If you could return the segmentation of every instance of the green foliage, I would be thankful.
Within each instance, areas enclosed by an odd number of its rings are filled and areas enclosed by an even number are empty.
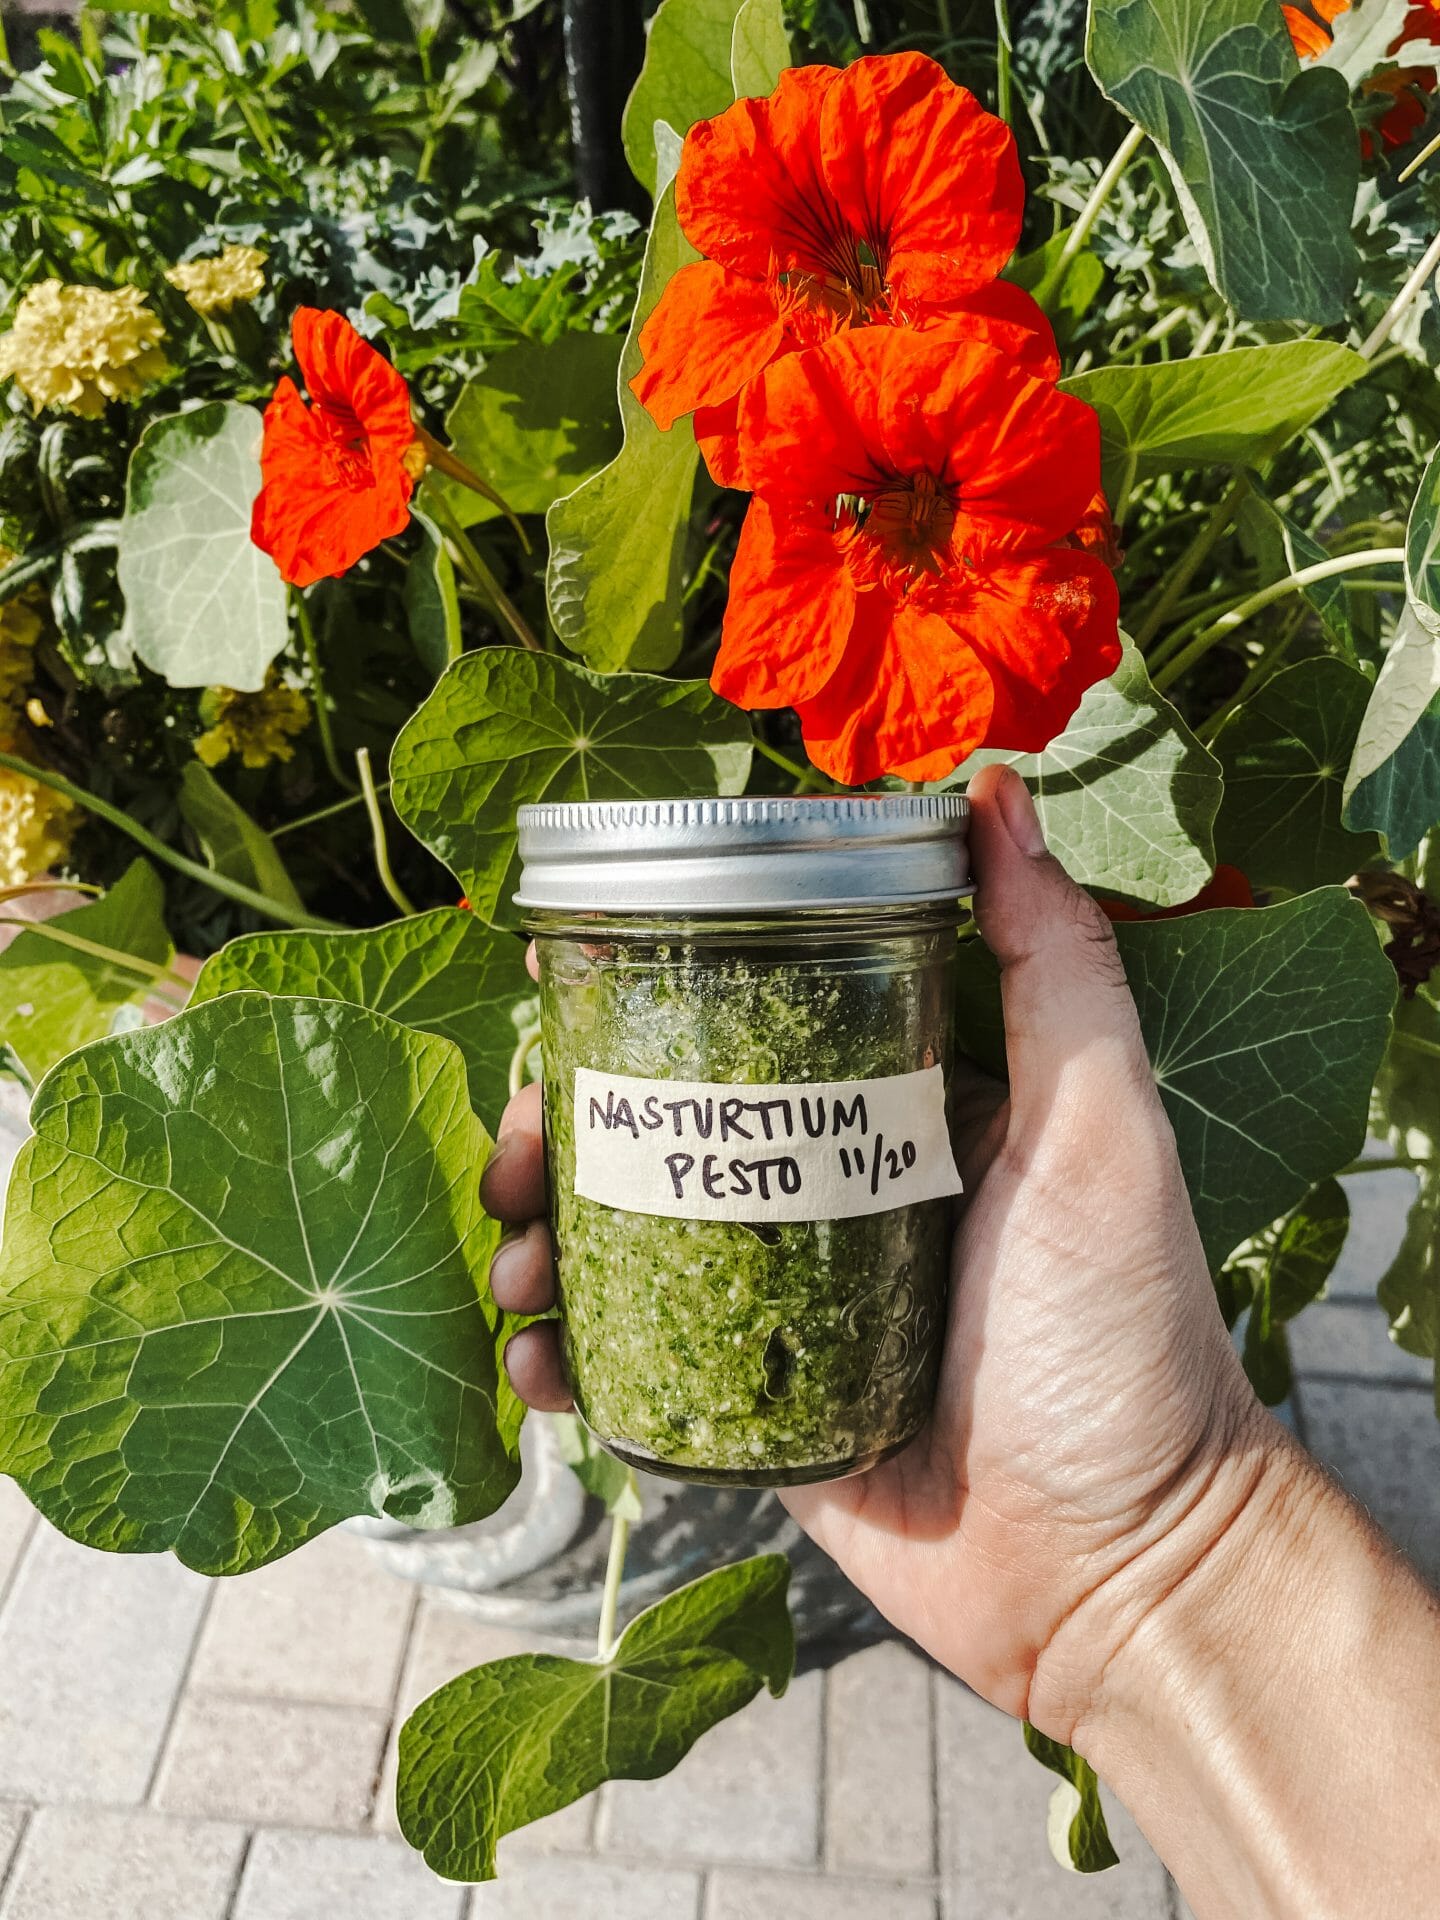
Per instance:
[[[403,598],[407,628],[417,656],[433,680],[438,678],[463,649],[461,615],[454,566],[440,531],[427,515],[416,508],[411,515],[421,534],[421,546],[406,569]]]
[[[600,1500],[611,1515],[632,1523],[640,1520],[643,1511],[636,1486],[633,1471],[599,1445],[579,1417],[572,1414],[555,1414],[550,1417],[561,1455],[587,1493]]]
[[[731,76],[735,98],[763,97],[772,91],[782,71],[792,63],[782,0],[743,0],[735,17],[731,48]]]
[[[479,1666],[447,1683],[414,1711],[401,1730],[397,1801],[401,1830],[437,1873],[450,1880],[481,1881],[494,1877],[496,1844],[503,1835],[569,1804],[609,1779],[655,1779],[675,1766],[702,1733],[750,1702],[763,1686],[781,1696],[794,1668],[794,1639],[785,1600],[790,1568],[782,1555],[767,1555],[722,1568],[667,1596],[633,1620],[608,1656],[584,1662],[543,1654],[520,1655]]]
[[[470,653],[452,667],[396,740],[391,763],[391,799],[401,819],[457,877],[477,914],[500,925],[514,926],[518,917],[510,897],[518,878],[515,809],[525,803],[743,790],[750,769],[751,731],[747,716],[716,697],[702,681],[675,681],[647,675],[602,676],[560,659],[505,648]]]
[[[1246,1371],[1260,1398],[1268,1405],[1278,1405],[1289,1396],[1292,1380],[1285,1325],[1322,1293],[1346,1242],[1350,1220],[1348,1199],[1337,1180],[1330,1178],[1317,1185],[1293,1211],[1241,1245],[1229,1258],[1216,1281],[1227,1324],[1233,1326],[1242,1311],[1249,1309],[1242,1354]]]
[[[126,633],[138,657],[175,686],[221,685],[253,692],[263,686],[266,669],[287,644],[286,590],[274,562],[250,541],[251,508],[260,485],[260,417],[252,407],[218,402],[155,420],[141,438],[130,461],[125,511],[118,533],[118,580],[126,602]]]
[[[194,831],[210,867],[302,915],[306,909],[273,842],[201,762],[192,760],[183,768],[179,797],[180,814]]]
[[[1332,323],[1341,320],[1360,262],[1348,228],[1358,177],[1358,145],[1345,82],[1331,72],[1300,71],[1284,21],[1271,0],[1092,0],[1086,58],[1100,88],[1156,141],[1170,170],[1191,236],[1212,283],[1239,315],[1249,319]]]
[[[1375,1126],[1395,1152],[1414,1161],[1418,1185],[1407,1218],[1403,1241],[1379,1285],[1379,1299],[1391,1320],[1391,1335],[1403,1350],[1433,1360],[1440,1354],[1440,1002],[1433,991],[1424,990],[1398,1005],[1391,1044],[1375,1085]],[[1436,1405],[1440,1414],[1440,1372],[1437,1368]]]
[[[207,960],[195,982],[191,1005],[245,989],[350,1002],[422,1032],[436,1034],[454,1043],[465,1060],[472,1106],[493,1132],[507,1097],[510,1060],[520,1036],[519,1011],[533,1005],[533,985],[525,971],[523,945],[515,937],[490,931],[472,913],[446,907],[371,929],[339,934],[279,931],[240,937]]]
[[[516,1432],[498,1420],[496,1312],[480,1289],[497,1236],[476,1194],[490,1141],[467,1103],[463,1060],[450,1043],[341,1002],[246,993],[198,1007],[157,1028],[101,1041],[58,1065],[41,1088],[11,1186],[5,1233],[7,1280],[0,1306],[0,1464],[62,1532],[120,1552],[171,1549],[190,1567],[227,1574],[263,1564],[351,1514],[385,1515],[419,1526],[453,1526],[493,1511],[517,1481]]]
[[[626,105],[622,124],[625,152],[633,173],[653,195],[657,190],[655,122],[661,121],[681,136],[698,120],[715,116],[733,102],[731,44],[741,0],[662,0],[650,23],[644,66]]]
[[[1061,1778],[1052,1796],[1047,1827],[1051,1851],[1058,1864],[1074,1871],[1087,1873],[1105,1870],[1119,1863],[1110,1839],[1099,1795],[1099,1783],[1092,1766],[1071,1749],[1049,1738],[1027,1722],[1023,1728],[1027,1749],[1046,1768]]]

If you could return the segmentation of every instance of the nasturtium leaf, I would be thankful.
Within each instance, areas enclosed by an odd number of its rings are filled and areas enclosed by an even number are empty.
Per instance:
[[[1332,38],[1328,47],[1313,59],[1315,65],[1338,70],[1352,90],[1380,69],[1398,64],[1394,49],[1406,26],[1407,15],[1417,10],[1406,0],[1358,0],[1326,21]],[[1440,43],[1419,35],[1406,35],[1402,49],[1405,68],[1440,66]]]
[[[1349,1229],[1349,1203],[1338,1181],[1330,1177],[1314,1188],[1294,1210],[1245,1242],[1231,1254],[1216,1282],[1227,1324],[1233,1325],[1242,1311],[1249,1309],[1243,1348],[1244,1366],[1257,1394],[1266,1405],[1278,1405],[1289,1396],[1292,1380],[1285,1325],[1323,1292],[1344,1245]]]
[[[1405,570],[1407,590],[1420,622],[1433,633],[1440,631],[1440,446],[1431,455],[1423,473],[1408,517],[1405,544]]]
[[[21,931],[0,954],[0,1041],[11,1049],[33,1083],[72,1050],[109,1033],[120,1009],[140,1007],[158,991],[153,968],[169,966],[174,951],[163,921],[164,890],[151,865],[137,858],[101,899],[68,910],[30,930]],[[65,934],[103,953],[64,943]],[[148,964],[141,970],[126,965],[126,955]]]
[[[282,906],[303,915],[306,909],[272,839],[199,761],[191,761],[183,770],[179,799],[180,814],[198,837],[206,859],[212,869],[261,893]]]
[[[406,567],[403,601],[408,629],[415,653],[432,678],[438,679],[450,661],[459,656],[463,646],[458,595],[453,565],[437,525],[422,511],[412,506],[412,520],[421,532],[421,545]]]
[[[633,1523],[641,1519],[643,1512],[633,1471],[599,1444],[578,1416],[571,1414],[551,1414],[549,1418],[562,1457],[587,1493],[603,1502],[609,1513]]]
[[[550,343],[522,340],[489,358],[484,369],[466,384],[448,415],[447,437],[456,454],[518,513],[540,513],[603,467],[618,452],[621,436],[615,389],[622,342],[613,334],[567,331]],[[501,510],[484,496],[436,471],[427,476],[422,500],[438,492],[463,526],[495,518]]]
[[[1403,1351],[1434,1360],[1440,1352],[1440,1163],[1419,1168],[1419,1187],[1408,1212],[1402,1242],[1378,1287],[1379,1302],[1390,1318],[1392,1338]],[[1436,1371],[1436,1407],[1440,1413],[1440,1367]]]
[[[1066,228],[1032,251],[1013,260],[1005,270],[1005,278],[1030,292],[1052,321],[1058,339],[1063,343],[1092,305],[1105,280],[1104,263],[1086,246],[1065,259],[1064,250],[1072,229]]]
[[[1046,1833],[1053,1857],[1061,1867],[1080,1872],[1100,1872],[1118,1864],[1119,1857],[1111,1843],[1099,1794],[1098,1778],[1089,1763],[1067,1746],[1053,1740],[1026,1722],[1023,1729],[1027,1749],[1042,1765],[1060,1777],[1061,1783],[1052,1794]]]
[[[582,1661],[545,1654],[510,1656],[463,1673],[420,1704],[400,1731],[397,1806],[401,1830],[435,1872],[452,1881],[483,1881],[494,1877],[496,1844],[506,1834],[578,1799],[609,1779],[655,1779],[675,1767],[702,1733],[748,1704],[763,1687],[782,1695],[794,1668],[794,1637],[786,1601],[790,1565],[782,1555],[765,1555],[720,1568],[671,1594],[633,1619],[608,1658]]]
[[[1221,799],[1220,770],[1214,758],[1194,737],[1173,706],[1150,685],[1141,655],[1128,640],[1117,673],[1087,690],[1070,724],[1039,755],[983,751],[971,757],[946,784],[964,784],[982,765],[999,760],[1016,767],[1033,793],[1050,848],[1079,883],[1159,906],[1176,905],[1192,897],[1207,882],[1215,862],[1212,827]]]
[[[1351,832],[1341,820],[1342,784],[1371,688],[1366,675],[1338,659],[1322,655],[1273,674],[1220,728],[1213,745],[1224,774],[1224,798],[1215,828],[1218,858],[1243,870],[1254,888],[1280,888],[1296,893],[1343,880],[1380,851],[1375,835]]]
[[[85,1544],[117,1551],[173,1550],[185,1564],[214,1575],[261,1566],[350,1515],[388,1516],[420,1527],[461,1524],[493,1512],[518,1479],[518,1418],[497,1392],[497,1314],[482,1285],[498,1233],[479,1205],[478,1182],[491,1142],[468,1104],[463,1058],[448,1042],[342,1002],[241,993],[199,1006],[158,1027],[100,1041],[58,1065],[41,1086],[10,1187],[0,1299],[0,1465],[59,1529]]]
[[[1063,380],[1064,388],[1096,409],[1100,419],[1106,487],[1113,492],[1127,479],[1213,463],[1242,464],[1262,460],[1307,427],[1341,391],[1365,374],[1368,362],[1348,347],[1321,339],[1232,349],[1194,359],[1099,367]]]
[[[1350,225],[1359,175],[1359,144],[1345,79],[1327,70],[1301,70],[1285,23],[1273,0],[1091,0],[1086,60],[1101,90],[1152,137],[1172,177],[1190,234],[1213,284],[1242,318],[1331,324],[1341,320],[1360,267]]]
[[[490,647],[468,653],[455,663],[399,734],[391,754],[391,801],[404,824],[455,874],[476,913],[503,926],[518,924],[510,897],[518,877],[515,817],[517,806],[531,802],[742,792],[748,776],[752,735],[747,716],[711,693],[707,683],[634,674],[602,676],[556,656]]]
[[[1369,1090],[1386,1045],[1396,982],[1364,908],[1341,888],[1324,888],[1272,907],[1202,912],[1176,919],[1121,924],[1115,930],[1160,1092],[1173,1125],[1197,1223],[1213,1271],[1240,1241],[1295,1205],[1316,1182],[1348,1163],[1364,1143]]]
[[[1375,1085],[1374,1126],[1396,1151],[1415,1160],[1419,1185],[1408,1215],[1403,1241],[1379,1286],[1379,1298],[1391,1321],[1392,1338],[1407,1352],[1434,1359],[1440,1354],[1440,1004],[1430,988],[1423,988],[1412,998],[1399,1001],[1391,1043]],[[1437,1412],[1440,1408],[1440,1368],[1436,1371]]]
[[[333,934],[282,930],[238,937],[205,962],[194,985],[191,1005],[244,989],[352,1002],[420,1031],[439,1034],[457,1045],[466,1063],[472,1105],[488,1127],[495,1128],[508,1096],[508,1069],[520,1036],[516,1009],[532,1005],[534,988],[525,969],[523,942],[485,926],[471,912],[444,907],[371,929]]]
[[[1414,599],[1408,599],[1366,707],[1344,784],[1345,823],[1355,829],[1371,828],[1384,834],[1391,859],[1407,858],[1428,829],[1440,818],[1440,633],[1426,625]]]
[[[1252,475],[1250,488],[1238,506],[1236,524],[1260,563],[1262,583],[1277,581],[1333,557],[1317,540],[1280,511],[1259,491],[1259,483]],[[1311,583],[1299,592],[1318,617],[1327,640],[1341,656],[1352,664],[1359,662],[1344,576],[1334,576]]]
[[[268,667],[287,644],[286,588],[273,560],[250,540],[251,506],[260,486],[261,417],[254,407],[219,401],[150,422],[132,453],[117,544],[118,580],[126,602],[125,635],[143,662],[176,687],[218,685],[258,692]]]
[[[662,119],[682,135],[698,120],[716,116],[732,103],[731,55],[732,35],[741,0],[663,0],[649,23],[644,63],[623,111],[622,141],[633,174],[652,194],[656,192],[655,122]]]
[[[688,417],[661,433],[630,391],[628,383],[642,366],[639,332],[674,272],[700,257],[681,233],[675,214],[673,181],[658,198],[645,254],[635,309],[620,358],[618,388],[623,445],[613,461],[549,507],[546,524],[549,547],[545,592],[551,621],[562,643],[600,670],[668,668],[679,654],[683,636],[682,577],[690,506],[699,456]]]
[[[743,0],[734,20],[731,48],[731,77],[735,98],[766,97],[774,88],[781,73],[790,65],[791,55],[781,0]]]

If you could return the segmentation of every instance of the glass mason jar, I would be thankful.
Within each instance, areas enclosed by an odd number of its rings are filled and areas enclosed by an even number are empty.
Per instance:
[[[521,904],[539,952],[548,1177],[566,1361],[578,1409],[606,1449],[643,1470],[709,1484],[789,1485],[861,1472],[906,1445],[929,1416],[944,1327],[953,1197],[960,1189],[946,1117],[959,898],[969,890],[964,798],[942,794],[879,797],[654,801],[528,806],[520,810]]]

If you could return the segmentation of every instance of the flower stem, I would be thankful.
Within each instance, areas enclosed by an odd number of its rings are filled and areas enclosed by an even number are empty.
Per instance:
[[[58,792],[127,835],[143,849],[177,871],[278,923],[307,930],[348,931],[344,924],[296,910],[176,851],[125,811],[57,773],[38,766],[13,753],[0,750],[0,765]]]
[[[1397,1044],[1401,1044],[1440,1060],[1440,1043],[1431,1041],[1422,1036],[1410,1032],[1402,1028],[1397,1028],[1394,1037]]]
[[[603,1661],[608,1661],[615,1649],[618,1603],[631,1524],[624,1514],[616,1512],[612,1514],[612,1528],[597,1636],[598,1657]],[[630,1469],[630,1491],[634,1492],[634,1472]]]
[[[1100,211],[1145,137],[1145,130],[1138,123],[1132,127],[1099,177],[1094,188],[1069,232],[1060,253],[1056,268],[1062,268],[1079,253],[1087,240]]]
[[[524,1084],[526,1068],[530,1057],[542,1036],[542,1028],[538,1024],[525,1030],[521,1035],[511,1058],[508,1075],[508,1097],[512,1099],[520,1092]]]
[[[1437,234],[1379,321],[1358,350],[1365,359],[1371,359],[1388,338],[1407,307],[1440,265],[1440,234]]]
[[[324,759],[334,781],[344,792],[355,793],[355,783],[342,768],[337,753],[331,721],[326,687],[318,652],[313,625],[303,594],[295,592],[292,596],[305,655],[311,678],[314,708]]]
[[[508,626],[521,645],[532,651],[543,652],[544,648],[483,559],[442,494],[436,492],[433,505],[458,556],[463,571]]]
[[[1012,120],[1011,54],[1012,45],[1008,11],[1008,0],[993,0],[996,26],[996,50],[997,74],[996,85],[996,115],[1009,126]]]
[[[167,967],[120,951],[76,934],[71,930],[44,920],[35,921],[20,916],[0,915],[0,925],[36,933],[65,947],[82,953],[124,972],[132,973],[143,980],[183,989],[187,996],[191,985]],[[184,1000],[174,1001],[165,993],[155,995],[177,1011],[183,1010]]]
[[[447,447],[417,423],[415,429],[416,435],[424,449],[428,464],[441,474],[481,496],[499,509],[512,525],[526,554],[532,551],[531,542],[520,520],[502,496]]]
[[[1401,1156],[1391,1156],[1379,1158],[1361,1158],[1353,1161],[1340,1169],[1337,1177],[1348,1177],[1359,1174],[1379,1171],[1402,1170],[1413,1171],[1430,1163],[1425,1157]]]
[[[338,801],[309,813],[284,822],[270,830],[270,837],[274,839],[318,823],[364,804],[364,794],[357,790]],[[386,781],[376,784],[377,793],[387,792],[390,783]]]
[[[1228,527],[1240,502],[1249,488],[1248,476],[1242,471],[1236,474],[1171,572],[1162,592],[1134,637],[1136,644],[1143,652],[1170,616],[1201,563],[1206,559]]]
[[[417,910],[396,880],[391,868],[383,818],[370,764],[369,748],[359,748],[356,757],[362,794],[371,829],[375,866],[383,888],[402,914],[408,917],[416,915]]]
[[[1325,579],[1369,565],[1403,564],[1406,556],[1404,548],[1380,548],[1332,558],[1299,570],[1253,594],[1202,631],[1155,677],[1153,683],[1158,690],[1164,691],[1193,666],[1211,647],[1234,631],[1254,614],[1284,596]]]

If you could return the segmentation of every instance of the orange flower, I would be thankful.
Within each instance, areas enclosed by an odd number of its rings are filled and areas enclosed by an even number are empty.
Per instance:
[[[844,71],[816,66],[787,70],[768,99],[746,99],[690,130],[675,187],[682,231],[706,258],[675,273],[641,333],[643,365],[631,388],[663,430],[693,411],[697,438],[717,482],[741,485],[734,441],[737,396],[763,368],[778,358],[865,324],[917,324],[970,306],[984,289],[984,313],[1007,323],[1038,359],[1054,358],[1054,340],[1039,308],[1019,288],[989,289],[1019,239],[1024,187],[1010,130],[924,55],[911,53],[863,58]]]
[[[1121,901],[1099,900],[1100,906],[1110,920],[1127,922],[1184,917],[1196,912],[1224,908],[1252,908],[1256,905],[1248,878],[1240,869],[1223,863],[1217,865],[1210,879],[1191,899],[1166,909],[1144,910]]]
[[[284,579],[300,587],[345,573],[361,556],[408,525],[410,497],[426,463],[403,377],[338,313],[301,307],[292,322],[292,343],[312,403],[307,407],[290,377],[282,377],[264,415],[261,490],[252,508],[252,541],[274,558]]]
[[[748,387],[740,411],[741,458],[756,493],[740,536],[713,687],[744,708],[795,706],[812,761],[837,778],[856,785],[890,772],[911,779],[939,779],[980,745],[1037,751],[1065,726],[1086,688],[1120,661],[1115,581],[1099,558],[1061,543],[1079,525],[1099,485],[1099,430],[1093,411],[956,325],[919,332],[879,326],[848,332],[811,351],[782,358]]]
[[[1391,67],[1363,81],[1361,91],[1368,95],[1389,95],[1394,104],[1379,118],[1378,128],[1383,144],[1391,150],[1408,144],[1425,119],[1426,109],[1422,96],[1435,91],[1438,75],[1433,67]],[[1350,8],[1351,0],[1309,0],[1318,19],[1287,3],[1281,9],[1298,57],[1305,61],[1327,53],[1333,41],[1332,23]],[[1408,10],[1400,31],[1387,50],[1392,57],[1417,40],[1434,40],[1440,31],[1440,0],[1423,0]],[[1368,131],[1361,132],[1362,150],[1368,159],[1373,151],[1373,141]]]

